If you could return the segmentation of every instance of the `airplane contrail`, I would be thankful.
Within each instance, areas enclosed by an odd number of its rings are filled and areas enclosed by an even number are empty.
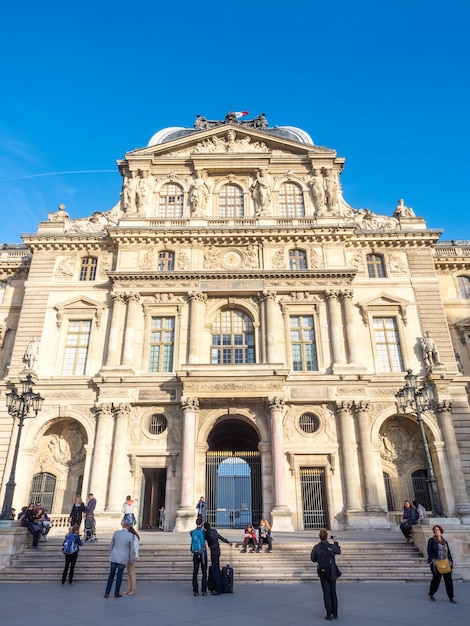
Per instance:
[[[72,174],[105,173],[115,173],[118,171],[115,169],[111,170],[107,169],[105,170],[90,170],[68,171],[54,172],[38,174],[25,175],[19,176],[0,179],[0,182],[3,182],[30,178],[50,176],[57,175]]]

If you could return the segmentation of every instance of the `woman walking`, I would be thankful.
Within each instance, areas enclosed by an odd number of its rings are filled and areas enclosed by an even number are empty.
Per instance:
[[[128,587],[127,591],[124,593],[127,595],[134,595],[136,591],[135,559],[139,558],[139,542],[140,538],[138,534],[132,526],[127,530],[133,535],[133,540],[134,560],[127,563]]]
[[[311,560],[317,563],[317,571],[322,587],[326,612],[326,620],[331,621],[338,618],[338,604],[336,590],[336,580],[342,575],[335,561],[335,555],[341,553],[341,548],[333,535],[333,543],[328,543],[328,533],[327,529],[323,528],[319,531],[320,542],[315,545],[311,553]]]
[[[428,559],[432,575],[429,593],[431,602],[436,600],[434,596],[438,589],[443,575],[447,594],[450,602],[456,604],[454,597],[452,576],[453,560],[449,546],[443,535],[443,528],[439,525],[435,525],[432,530],[434,534],[428,541],[427,549]],[[448,561],[449,567],[447,572],[439,569],[441,565],[439,561]]]
[[[62,576],[62,585],[64,585],[67,578],[67,574],[70,567],[69,580],[69,585],[73,585],[73,579],[75,567],[79,551],[79,547],[83,545],[82,541],[79,534],[79,526],[75,526],[71,527],[69,532],[65,537],[62,550],[65,557],[65,565]]]
[[[82,521],[83,515],[86,511],[86,507],[81,498],[78,494],[75,498],[75,501],[72,507],[70,515],[69,522],[71,526],[76,526],[80,527]]]

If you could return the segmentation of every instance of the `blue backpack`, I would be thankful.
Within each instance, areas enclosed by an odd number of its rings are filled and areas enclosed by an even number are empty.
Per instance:
[[[191,552],[194,554],[201,554],[205,552],[205,539],[203,531],[199,528],[194,529],[196,530],[191,531]]]
[[[75,534],[68,534],[65,538],[63,544],[62,552],[65,554],[72,554],[78,551],[79,549],[77,539],[76,541],[77,537]]]

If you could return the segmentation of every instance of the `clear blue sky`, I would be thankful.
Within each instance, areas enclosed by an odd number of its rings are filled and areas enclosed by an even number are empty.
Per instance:
[[[32,2],[28,0],[3,6],[0,28],[1,79],[0,118],[0,243],[20,243],[20,233],[35,232],[38,224],[62,202],[73,219],[109,209],[118,201],[122,182],[115,163],[129,151],[146,145],[155,131],[168,126],[192,126],[197,113],[211,119],[222,119],[229,110],[249,110],[252,117],[264,111],[270,125],[293,125],[307,130],[316,144],[336,149],[347,160],[342,179],[345,200],[355,207],[391,215],[400,197],[427,221],[428,227],[444,229],[443,239],[470,239],[469,201],[469,31],[470,3],[412,0],[389,2],[338,0],[331,2],[312,0],[240,0],[230,4],[219,0],[133,3],[121,0],[97,0]]]

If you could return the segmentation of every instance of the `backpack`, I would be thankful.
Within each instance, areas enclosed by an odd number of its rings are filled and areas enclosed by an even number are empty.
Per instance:
[[[194,554],[201,554],[205,552],[205,538],[203,532],[200,528],[196,528],[195,530],[191,531],[191,552]]]
[[[331,580],[332,566],[334,562],[334,558],[330,552],[326,550],[321,550],[318,559],[317,567],[317,571],[318,575],[321,580]]]
[[[65,554],[72,554],[78,551],[78,545],[76,539],[76,535],[72,534],[70,534],[65,537],[63,544],[62,552]]]

